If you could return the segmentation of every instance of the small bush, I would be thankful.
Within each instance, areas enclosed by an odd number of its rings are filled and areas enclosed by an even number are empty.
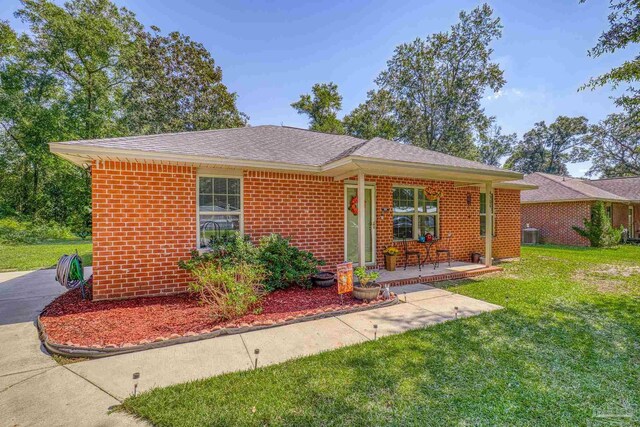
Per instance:
[[[623,226],[617,229],[612,226],[611,221],[607,214],[605,206],[602,201],[596,201],[591,208],[591,220],[584,219],[584,228],[574,226],[573,228],[579,235],[588,239],[592,247],[609,247],[617,245],[621,241],[623,230]]]
[[[258,250],[250,240],[248,236],[241,236],[236,233],[232,233],[211,237],[209,244],[211,256],[220,260],[223,264],[230,265],[239,263],[258,264]]]
[[[11,244],[33,244],[49,240],[57,240],[70,239],[74,237],[73,233],[67,228],[58,224],[42,222],[42,223],[35,222],[21,221],[15,218],[2,218],[0,221],[0,243]]]
[[[191,291],[197,293],[201,302],[209,307],[212,317],[217,320],[227,320],[243,316],[251,310],[259,310],[259,305],[263,292],[262,281],[264,277],[264,272],[260,266],[247,264],[242,262],[234,265],[224,265],[215,261],[207,263],[202,263],[190,270],[195,280],[188,285]]]
[[[277,234],[273,234],[263,237],[260,241],[258,252],[258,258],[267,273],[264,284],[267,291],[272,291],[278,289],[283,289],[293,285],[297,285],[308,288],[311,287],[310,276],[317,272],[317,267],[325,263],[315,258],[312,253],[301,250],[291,245],[289,240]]]

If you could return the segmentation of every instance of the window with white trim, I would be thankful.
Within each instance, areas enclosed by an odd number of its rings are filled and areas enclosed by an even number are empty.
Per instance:
[[[480,194],[480,236],[486,236],[486,193],[482,192]],[[494,194],[492,191],[491,196],[492,214],[492,235],[496,237],[496,230],[495,207],[495,201]]]
[[[198,181],[198,211],[199,247],[203,248],[208,246],[209,240],[214,236],[221,236],[241,232],[241,216],[242,212],[241,199],[241,178],[235,178],[208,176],[199,176]]]
[[[437,238],[439,231],[439,217],[438,200],[428,200],[424,193],[424,189],[411,187],[393,187],[393,236],[394,240],[411,239],[416,239],[429,233]]]

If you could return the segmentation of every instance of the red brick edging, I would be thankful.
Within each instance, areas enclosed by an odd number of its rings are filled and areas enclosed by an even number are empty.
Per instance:
[[[410,278],[394,280],[390,280],[378,283],[382,285],[397,286],[424,283],[431,283],[440,281],[455,280],[471,277],[493,272],[498,272],[503,270],[503,267],[491,266],[468,271],[454,272],[440,274],[427,276],[421,276]]]

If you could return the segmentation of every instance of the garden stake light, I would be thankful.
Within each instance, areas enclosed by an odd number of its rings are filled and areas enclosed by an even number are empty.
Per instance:
[[[254,351],[255,357],[254,369],[257,369],[258,361],[258,356],[260,351],[257,347]]]
[[[137,388],[138,384],[137,380],[140,378],[140,374],[137,372],[135,372],[134,374],[133,372],[132,379],[135,381],[134,386],[133,396],[135,397],[137,394]]]
[[[377,340],[377,333],[378,325],[376,324],[373,325],[374,331],[374,340]]]
[[[458,317],[458,307],[456,306],[454,307],[455,315],[455,319],[459,318]]]
[[[407,298],[406,291],[403,293],[404,297],[404,301],[405,303],[407,302]]]

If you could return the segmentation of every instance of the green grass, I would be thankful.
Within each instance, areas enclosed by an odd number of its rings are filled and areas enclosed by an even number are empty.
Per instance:
[[[446,323],[252,371],[235,373],[151,391],[124,401],[123,408],[159,426],[296,425],[422,426],[515,425],[549,425],[554,426],[605,425],[612,420],[594,418],[598,411],[633,415],[627,426],[640,423],[640,285],[640,247],[623,247],[615,249],[587,249],[547,246],[522,248],[522,262],[506,265],[503,273],[448,284],[449,290],[506,306],[504,310]]]
[[[61,255],[74,253],[77,249],[83,260],[84,267],[92,265],[92,244],[91,240],[61,240],[38,244],[24,244],[8,245],[0,244],[0,271],[14,271],[29,270],[54,267]]]

